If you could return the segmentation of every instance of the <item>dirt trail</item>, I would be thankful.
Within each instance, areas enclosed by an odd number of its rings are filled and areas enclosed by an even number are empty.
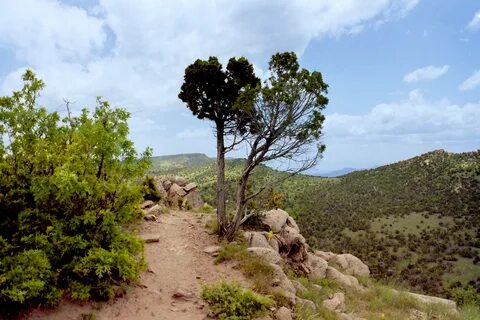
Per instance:
[[[234,280],[245,284],[244,279],[238,270],[233,269],[231,265],[226,264],[214,265],[212,257],[202,251],[205,247],[217,244],[216,237],[207,233],[205,229],[205,218],[198,214],[186,212],[173,211],[163,215],[155,222],[147,222],[142,225],[141,234],[157,234],[161,237],[159,242],[145,244],[145,252],[149,267],[149,271],[144,273],[141,278],[140,285],[130,289],[125,296],[108,303],[90,303],[81,305],[72,303],[63,303],[56,309],[51,311],[35,310],[25,319],[74,320],[82,319],[82,314],[94,313],[97,320],[117,319],[116,320],[131,319],[135,320],[152,319],[161,320],[165,319],[188,320],[204,319],[208,313],[208,308],[200,297],[201,286],[205,283],[211,283],[221,280]],[[190,299],[177,299],[172,297],[177,288],[193,293]]]

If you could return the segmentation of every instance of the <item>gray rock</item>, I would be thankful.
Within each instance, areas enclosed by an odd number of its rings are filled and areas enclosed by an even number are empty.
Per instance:
[[[170,188],[168,192],[169,197],[173,197],[178,196],[183,197],[187,194],[183,188],[178,185],[179,184],[173,183]]]
[[[184,187],[183,188],[187,193],[197,188],[197,185],[196,184],[192,182],[193,183],[189,183]]]
[[[269,229],[273,231],[274,233],[278,233],[282,228],[285,224],[289,216],[288,213],[280,209],[275,209],[265,212],[261,217],[262,223],[269,227]]]
[[[194,297],[194,295],[190,292],[184,289],[180,288],[176,288],[174,291],[174,293],[172,295],[173,298],[178,299],[188,300]]]
[[[276,264],[272,263],[270,265],[274,268],[275,276],[274,281],[274,285],[284,290],[293,294],[297,293],[296,292],[296,289],[294,285],[291,281],[285,274],[282,268]]]
[[[153,215],[157,216],[161,214],[164,209],[165,208],[161,205],[157,204],[152,207],[146,210],[146,213],[149,215]]]
[[[292,311],[289,309],[283,306],[276,310],[276,311],[274,315],[276,320],[292,320],[293,318]]]
[[[211,246],[208,246],[202,251],[213,256],[219,255],[218,254],[220,250],[221,248],[222,247],[215,245]]]
[[[249,245],[249,247],[258,247],[271,248],[266,237],[265,233],[261,232],[253,231],[251,232],[250,233],[250,237],[248,241]]]
[[[321,251],[316,250],[318,251],[315,251],[315,255],[323,259],[328,262],[328,261],[336,256],[337,255],[331,252],[327,252]]]
[[[310,253],[307,254],[307,259],[306,264],[310,270],[309,277],[312,278],[325,278],[328,265],[326,261],[315,255]]]
[[[437,297],[418,294],[409,292],[405,292],[405,293],[414,298],[421,303],[428,305],[436,304],[440,304],[445,306],[454,310],[458,309],[457,308],[456,302],[455,302],[451,300]]]
[[[192,208],[196,209],[200,208],[204,206],[204,202],[198,190],[194,189],[195,190],[191,190],[184,198]]]
[[[334,294],[332,298],[323,301],[323,306],[332,311],[336,312],[340,312],[340,313],[345,311],[345,298],[344,293],[340,292]]]
[[[155,203],[154,202],[150,200],[147,200],[143,202],[140,206],[141,209],[144,209],[152,207]]]
[[[173,183],[169,180],[164,180],[163,183],[164,190],[168,192]]]
[[[345,275],[334,268],[332,267],[328,267],[326,271],[326,278],[333,280],[342,288],[346,289],[348,288],[352,288],[360,290],[362,289],[359,284],[358,280],[354,277],[349,275]]]
[[[333,257],[330,261],[335,263],[339,266],[341,271],[349,275],[365,277],[370,275],[370,271],[367,265],[363,263],[360,259],[351,254],[341,254]]]
[[[143,234],[145,235],[140,235],[140,237],[145,243],[149,243],[158,242],[160,241],[160,235],[154,234]]]
[[[316,311],[317,308],[314,302],[310,300],[298,298],[297,296],[296,301],[296,306],[299,308],[306,308],[313,311]]]
[[[279,244],[277,239],[275,235],[274,237],[272,237],[269,241],[268,239],[268,243],[270,246],[274,251],[279,252]]]
[[[271,248],[257,247],[251,247],[246,250],[248,251],[263,258],[268,262],[276,264],[282,261],[282,259],[280,255],[272,249]]]
[[[295,288],[296,292],[296,294],[300,294],[304,293],[308,291],[306,287],[304,286],[299,282],[295,280],[291,280],[291,282]]]
[[[300,232],[300,230],[296,222],[292,217],[288,216],[287,221],[287,225],[293,228],[299,232]]]
[[[157,219],[157,217],[153,214],[148,214],[144,216],[144,219],[147,221],[156,221]]]

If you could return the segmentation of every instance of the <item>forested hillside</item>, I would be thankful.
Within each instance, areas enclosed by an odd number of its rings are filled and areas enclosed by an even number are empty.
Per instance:
[[[296,176],[272,185],[256,205],[263,205],[274,192],[283,195],[283,207],[296,216],[308,241],[317,248],[339,252],[349,252],[357,255],[369,265],[374,276],[402,283],[420,292],[444,295],[452,295],[464,290],[480,290],[480,208],[480,151],[456,154],[438,150],[407,160],[374,169],[357,171],[338,178],[323,178],[308,176]],[[198,183],[207,201],[214,204],[215,176],[214,160],[205,164],[163,171],[157,163],[153,170],[157,174],[178,174]],[[266,182],[286,177],[285,173],[263,166],[256,172],[251,192]],[[235,186],[235,179],[241,172],[243,160],[232,160],[227,163],[228,197],[233,204]]]

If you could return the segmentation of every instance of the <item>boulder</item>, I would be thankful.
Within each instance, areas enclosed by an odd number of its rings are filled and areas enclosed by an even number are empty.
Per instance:
[[[280,255],[272,249],[271,248],[261,247],[251,247],[246,250],[265,259],[267,262],[276,264],[282,261],[282,259]]]
[[[345,289],[352,288],[360,290],[361,288],[358,281],[355,277],[349,275],[345,275],[334,268],[332,267],[328,267],[326,271],[326,278],[333,280],[337,283],[340,287]]]
[[[168,196],[171,197],[180,196],[178,197],[183,197],[187,194],[183,189],[183,188],[178,185],[179,184],[173,183],[170,188],[168,192]]]
[[[279,244],[277,238],[276,240],[276,236],[273,237],[267,241],[270,246],[274,251],[279,252]]]
[[[220,246],[214,245],[215,246],[209,246],[207,247],[202,251],[213,256],[219,255],[218,254],[221,248]]]
[[[154,214],[148,214],[144,216],[144,219],[147,221],[156,221],[157,218],[156,217]]]
[[[192,182],[193,183],[189,183],[184,187],[183,188],[187,193],[197,188],[197,185],[196,184]]]
[[[286,258],[291,262],[296,262],[300,263],[306,260],[307,256],[307,252],[308,246],[305,239],[297,230],[293,228],[288,226],[284,226],[281,231],[277,236],[279,243],[279,250],[280,254]]]
[[[301,293],[300,294],[304,293],[308,291],[306,287],[304,286],[299,282],[295,280],[291,280],[291,282],[295,288],[297,294]]]
[[[446,307],[451,309],[456,310],[457,308],[456,302],[448,299],[431,296],[424,295],[408,292],[404,292],[408,295],[412,297],[421,303],[428,305],[434,304],[438,304],[446,306]]]
[[[300,230],[296,222],[292,217],[288,216],[286,224],[290,227],[294,228],[296,230],[299,232],[300,232]]]
[[[141,239],[146,243],[148,243],[159,242],[160,238],[160,236],[156,234],[143,234],[145,235],[140,235]]]
[[[146,210],[146,214],[148,215],[152,215],[157,216],[161,214],[164,209],[164,207],[158,204],[157,204],[152,207]]]
[[[149,208],[155,205],[155,203],[154,202],[150,200],[147,200],[143,202],[140,206],[141,209],[144,209]]]
[[[192,208],[196,209],[200,208],[204,206],[204,202],[200,194],[197,189],[193,189],[195,190],[191,190],[184,198]]]
[[[330,298],[323,301],[323,306],[332,311],[341,313],[345,311],[345,298],[344,293],[340,292],[333,294],[333,297]]]
[[[339,266],[341,271],[349,275],[365,277],[370,275],[370,271],[367,265],[363,263],[360,259],[351,254],[342,254],[334,256],[329,262],[333,262]]]
[[[275,311],[274,315],[276,320],[292,320],[293,318],[292,311],[289,309],[283,306],[281,307]]]
[[[316,250],[315,253],[315,255],[323,259],[328,262],[328,261],[336,256],[337,255],[331,252],[327,252]]]
[[[169,180],[163,180],[163,186],[164,190],[168,192],[171,186],[172,186],[172,182]]]
[[[185,178],[177,176],[173,177],[175,178],[172,178],[173,183],[174,183],[180,186],[180,187],[184,187],[186,186],[188,182]]]
[[[270,263],[274,270],[274,274],[275,276],[274,281],[274,285],[290,293],[294,294],[296,293],[296,289],[292,282],[291,281],[285,274],[282,268],[276,264],[272,263]]]
[[[250,236],[248,240],[249,247],[258,247],[271,248],[265,235],[263,232],[259,232],[253,231],[254,232],[250,232]]]
[[[278,233],[286,223],[289,216],[288,213],[280,209],[275,209],[265,212],[261,217],[262,223],[268,227],[269,229],[275,233]]]
[[[307,256],[306,265],[310,272],[309,273],[309,277],[314,278],[325,278],[326,274],[326,271],[328,267],[328,263],[326,261],[319,257],[311,253],[308,253]]]
[[[316,311],[316,309],[317,309],[315,304],[313,301],[305,299],[302,299],[297,297],[296,300],[296,305],[297,307],[302,309],[305,308],[312,310],[312,311]]]

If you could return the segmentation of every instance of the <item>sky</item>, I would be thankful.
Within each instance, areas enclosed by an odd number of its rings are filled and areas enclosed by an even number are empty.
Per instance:
[[[27,67],[33,69],[47,85],[39,102],[51,111],[66,114],[64,99],[70,100],[75,113],[85,107],[94,108],[96,96],[102,96],[113,105],[126,108],[132,115],[130,122],[131,137],[139,150],[152,146],[155,155],[197,152],[215,156],[215,141],[210,122],[196,119],[177,97],[186,67],[197,59],[216,55],[225,64],[231,56],[244,56],[252,62],[258,75],[265,78],[269,59],[276,52],[295,51],[302,67],[322,72],[329,89],[323,140],[327,148],[315,171],[326,172],[346,167],[368,168],[409,158],[438,148],[456,153],[480,149],[480,2],[476,0],[287,0],[174,0],[0,0],[0,95],[7,95],[21,86],[21,75]],[[231,156],[242,157],[246,152],[240,148]]]

